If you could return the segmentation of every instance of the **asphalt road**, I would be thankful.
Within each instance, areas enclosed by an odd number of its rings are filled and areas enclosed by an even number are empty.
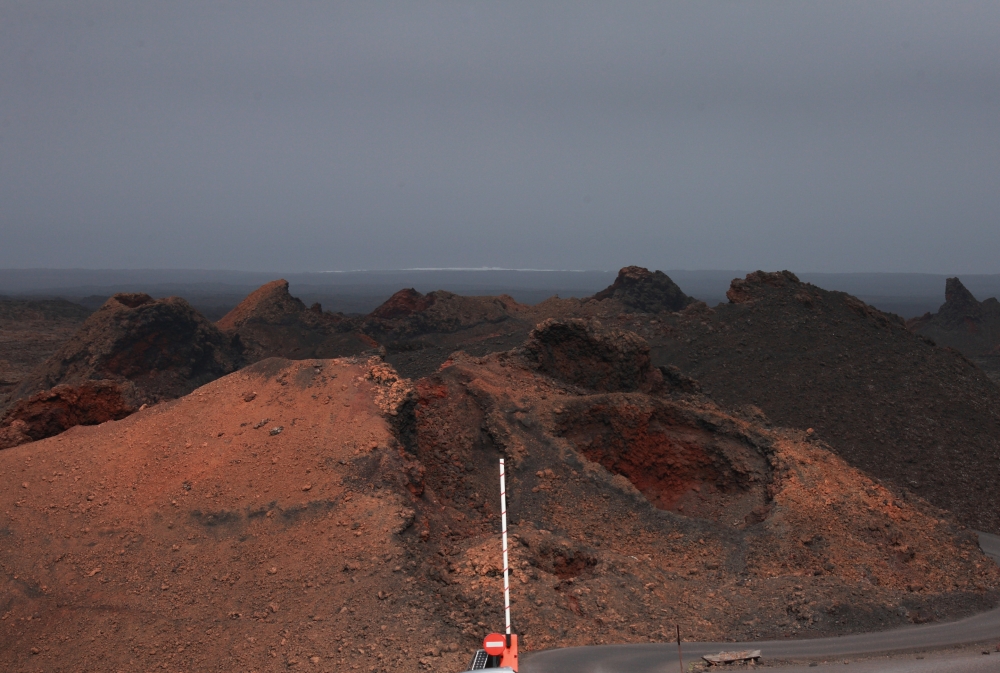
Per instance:
[[[829,638],[765,641],[738,643],[683,643],[685,666],[703,655],[726,650],[761,649],[763,658],[773,660],[838,660],[881,653],[935,649],[970,643],[1000,642],[1000,607],[959,621],[908,626],[886,631]],[[676,669],[677,647],[672,642],[641,644],[580,647],[543,651],[524,656],[522,673],[662,673]],[[930,659],[895,662],[900,668],[889,668],[886,661],[881,668],[838,667],[838,671],[892,670],[917,672],[942,670],[961,671],[1000,670],[1000,653],[980,659],[966,657],[965,662],[944,654]],[[980,545],[987,554],[1000,564],[1000,536],[980,532]],[[858,666],[870,665],[865,662],[858,662]]]
[[[847,667],[840,662],[821,663],[813,666],[806,664],[786,666],[771,669],[759,668],[761,672],[778,673],[995,673],[1000,670],[1000,654],[993,652],[988,656],[983,656],[979,650],[939,652],[922,655],[897,656],[889,658],[883,657],[851,662]],[[663,673],[672,673],[676,668],[676,661],[673,669],[664,666]]]

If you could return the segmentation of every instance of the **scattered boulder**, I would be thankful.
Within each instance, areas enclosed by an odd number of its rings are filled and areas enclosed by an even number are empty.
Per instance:
[[[612,285],[594,295],[594,299],[601,301],[608,299],[616,299],[626,307],[644,313],[672,312],[680,310],[697,300],[684,294],[679,287],[662,271],[651,272],[645,268],[637,266],[629,266],[621,269],[616,279]]]

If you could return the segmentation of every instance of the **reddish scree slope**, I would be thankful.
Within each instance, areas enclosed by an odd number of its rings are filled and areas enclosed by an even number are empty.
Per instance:
[[[0,523],[0,655],[7,670],[202,670],[285,670],[289,665],[322,656],[322,670],[369,659],[358,650],[376,645],[384,656],[402,657],[420,647],[411,634],[418,631],[431,645],[445,636],[422,609],[414,615],[399,598],[417,592],[399,534],[414,517],[405,484],[388,485],[372,477],[384,472],[392,484],[407,477],[405,466],[386,448],[394,441],[378,407],[393,400],[392,384],[378,382],[378,367],[332,361],[298,362],[268,360],[206,386],[182,399],[149,408],[122,421],[94,427],[77,427],[57,437],[2,452],[0,471],[16,481],[0,495],[5,518]],[[396,653],[381,643],[400,642]]]
[[[964,614],[993,604],[1000,571],[977,550],[974,537],[919,500],[902,500],[846,465],[802,432],[768,430],[720,411],[704,398],[641,392],[658,380],[654,369],[643,377],[621,376],[619,390],[593,391],[573,382],[562,357],[539,356],[564,348],[612,361],[621,356],[597,329],[562,329],[550,324],[524,350],[480,359],[459,355],[437,375],[411,384],[378,361],[263,361],[180,398],[98,427],[76,427],[60,436],[0,452],[0,469],[15,486],[0,493],[0,652],[11,670],[282,670],[299,665],[317,670],[459,670],[486,631],[501,626],[496,458],[508,458],[515,621],[528,647],[661,640],[678,620],[698,639],[833,633]]]

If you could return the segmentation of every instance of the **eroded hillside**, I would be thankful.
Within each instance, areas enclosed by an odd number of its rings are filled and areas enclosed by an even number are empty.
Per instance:
[[[909,490],[952,512],[968,525],[986,531],[1000,532],[1000,514],[994,499],[1000,467],[1000,389],[981,369],[954,350],[942,348],[907,329],[900,318],[879,311],[844,293],[830,292],[798,280],[792,273],[755,273],[732,282],[730,303],[711,308],[696,305],[637,328],[651,343],[654,364],[672,366],[700,383],[705,394],[729,409],[754,407],[777,425],[814,430],[833,450],[851,464],[895,486],[897,494]]]
[[[501,625],[496,459],[508,458],[515,622],[528,647],[661,640],[678,620],[698,639],[836,633],[956,616],[993,605],[1000,571],[978,551],[974,535],[922,500],[897,496],[838,459],[814,434],[765,427],[751,418],[731,416],[651,366],[643,340],[587,322],[552,323],[537,330],[523,349],[481,357],[458,355],[434,376],[409,382],[379,359],[289,361],[269,359],[208,384],[179,400],[154,405],[131,416],[0,452],[0,469],[15,487],[2,490],[0,646],[14,669],[281,670],[300,665],[318,670],[459,670],[484,633]],[[617,373],[601,390],[576,375],[582,355]]]

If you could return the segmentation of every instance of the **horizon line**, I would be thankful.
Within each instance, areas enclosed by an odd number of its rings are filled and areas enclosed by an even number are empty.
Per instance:
[[[393,269],[367,269],[345,270],[325,270],[317,273],[379,273],[409,271],[501,271],[520,272],[585,273],[589,272],[610,273],[615,272],[602,269],[551,269],[527,268],[488,267],[412,267]]]

